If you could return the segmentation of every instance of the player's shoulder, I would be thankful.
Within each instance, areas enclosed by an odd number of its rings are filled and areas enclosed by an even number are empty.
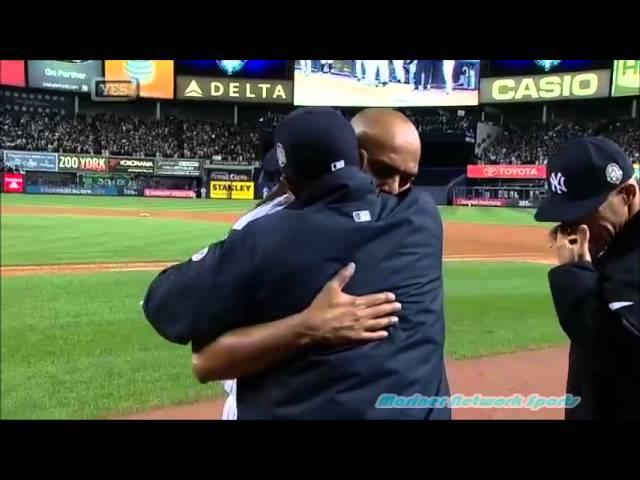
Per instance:
[[[261,218],[274,214],[274,213],[283,209],[292,202],[292,198],[289,194],[285,194],[261,205],[243,216],[233,225],[232,230],[238,231],[246,228],[250,224]]]
[[[433,216],[440,218],[440,214],[436,203],[426,189],[418,187],[413,187],[396,196],[397,204],[398,208],[418,214]]]

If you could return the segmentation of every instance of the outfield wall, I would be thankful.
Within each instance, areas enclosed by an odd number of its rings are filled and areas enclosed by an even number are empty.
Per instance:
[[[225,162],[221,157],[204,160],[197,159],[130,157],[90,154],[73,154],[49,152],[34,152],[7,150],[0,152],[6,171],[2,178],[2,192],[10,193],[115,196],[134,196],[180,198],[205,198],[254,199],[258,196],[255,180],[260,168],[256,162]]]

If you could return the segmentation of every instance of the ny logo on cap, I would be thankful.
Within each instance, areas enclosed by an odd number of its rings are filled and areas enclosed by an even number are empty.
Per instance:
[[[618,165],[614,163],[610,163],[606,169],[606,177],[608,182],[618,186],[622,180],[623,176],[622,169]]]
[[[567,188],[565,186],[565,178],[562,173],[552,173],[549,180],[551,190],[557,194],[562,194],[567,192]]]

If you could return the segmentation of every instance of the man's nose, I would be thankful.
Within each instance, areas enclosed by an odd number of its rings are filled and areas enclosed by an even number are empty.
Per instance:
[[[380,190],[393,195],[397,195],[400,191],[400,183],[398,177],[394,177],[389,179],[388,179],[380,186]]]

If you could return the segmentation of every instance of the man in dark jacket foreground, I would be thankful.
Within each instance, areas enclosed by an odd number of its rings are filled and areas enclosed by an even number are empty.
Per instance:
[[[577,406],[564,412],[566,419],[640,419],[640,192],[630,160],[618,145],[602,137],[589,137],[569,141],[548,163],[549,195],[536,214],[536,221],[561,222],[551,231],[552,243],[560,265],[550,271],[549,278],[552,296],[561,326],[571,341],[567,393],[581,398]]]
[[[238,380],[238,419],[276,419],[307,418],[405,419],[450,418],[449,408],[375,408],[380,395],[443,397],[449,394],[443,358],[444,328],[442,305],[442,226],[437,209],[429,196],[411,188],[396,197],[377,193],[369,177],[359,171],[358,147],[354,131],[345,119],[331,109],[312,109],[297,110],[283,122],[276,133],[278,157],[295,201],[284,209],[253,221],[191,260],[163,271],[151,285],[143,306],[148,319],[165,338],[178,343],[192,342],[196,351],[228,331],[244,326],[269,322],[302,312],[340,267],[352,261],[358,266],[347,288],[352,295],[391,290],[402,305],[398,324],[389,329],[387,338],[378,342],[338,348],[312,347],[254,375]]]

